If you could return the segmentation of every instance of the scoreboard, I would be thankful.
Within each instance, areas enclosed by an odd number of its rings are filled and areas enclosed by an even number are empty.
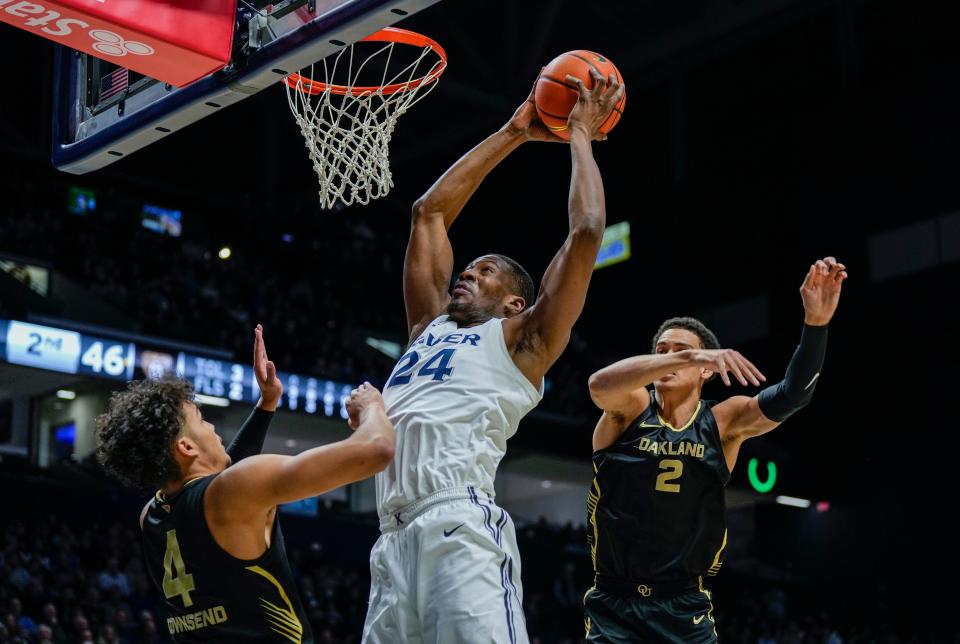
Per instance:
[[[151,346],[148,341],[133,341],[115,337],[100,336],[54,327],[13,320],[0,319],[0,360],[8,363],[69,374],[127,381],[137,378],[156,378],[172,374],[190,381],[198,394],[223,398],[237,402],[257,403],[259,390],[251,364],[243,364],[220,358],[162,347]],[[277,372],[285,391],[279,407],[310,414],[347,418],[345,403],[354,385],[286,372]]]

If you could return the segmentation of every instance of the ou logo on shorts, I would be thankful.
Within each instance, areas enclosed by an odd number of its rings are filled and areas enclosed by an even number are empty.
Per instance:
[[[155,52],[154,48],[141,42],[124,40],[119,34],[103,29],[90,30],[89,34],[94,41],[93,49],[99,53],[110,56],[116,57],[120,57],[124,56],[128,53],[138,55],[150,55]]]

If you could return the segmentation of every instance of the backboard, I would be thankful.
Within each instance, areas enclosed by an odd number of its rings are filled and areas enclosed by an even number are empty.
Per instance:
[[[261,0],[241,0],[238,4],[231,59],[225,68],[179,88],[130,71],[119,65],[60,45],[55,55],[52,160],[56,168],[75,174],[83,174],[103,167],[176,132],[197,121],[280,82],[286,76],[337,51],[350,44],[427,7],[440,0],[287,0],[271,3]]]

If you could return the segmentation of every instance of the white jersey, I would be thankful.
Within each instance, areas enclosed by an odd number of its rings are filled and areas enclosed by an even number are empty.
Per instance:
[[[539,403],[542,396],[515,364],[507,349],[503,334],[503,319],[495,318],[475,327],[459,328],[456,323],[444,315],[434,320],[411,345],[400,359],[383,390],[387,415],[396,428],[395,458],[387,469],[376,475],[378,513],[382,517],[389,516],[417,500],[440,490],[471,486],[492,494],[496,470],[506,450],[506,441],[515,433],[522,418]]]

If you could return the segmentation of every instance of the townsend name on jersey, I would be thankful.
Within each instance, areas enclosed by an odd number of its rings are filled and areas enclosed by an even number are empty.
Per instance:
[[[223,605],[212,608],[181,616],[172,617],[167,619],[167,625],[169,632],[174,635],[181,632],[190,631],[201,629],[209,626],[226,622],[228,618],[225,609]]]

